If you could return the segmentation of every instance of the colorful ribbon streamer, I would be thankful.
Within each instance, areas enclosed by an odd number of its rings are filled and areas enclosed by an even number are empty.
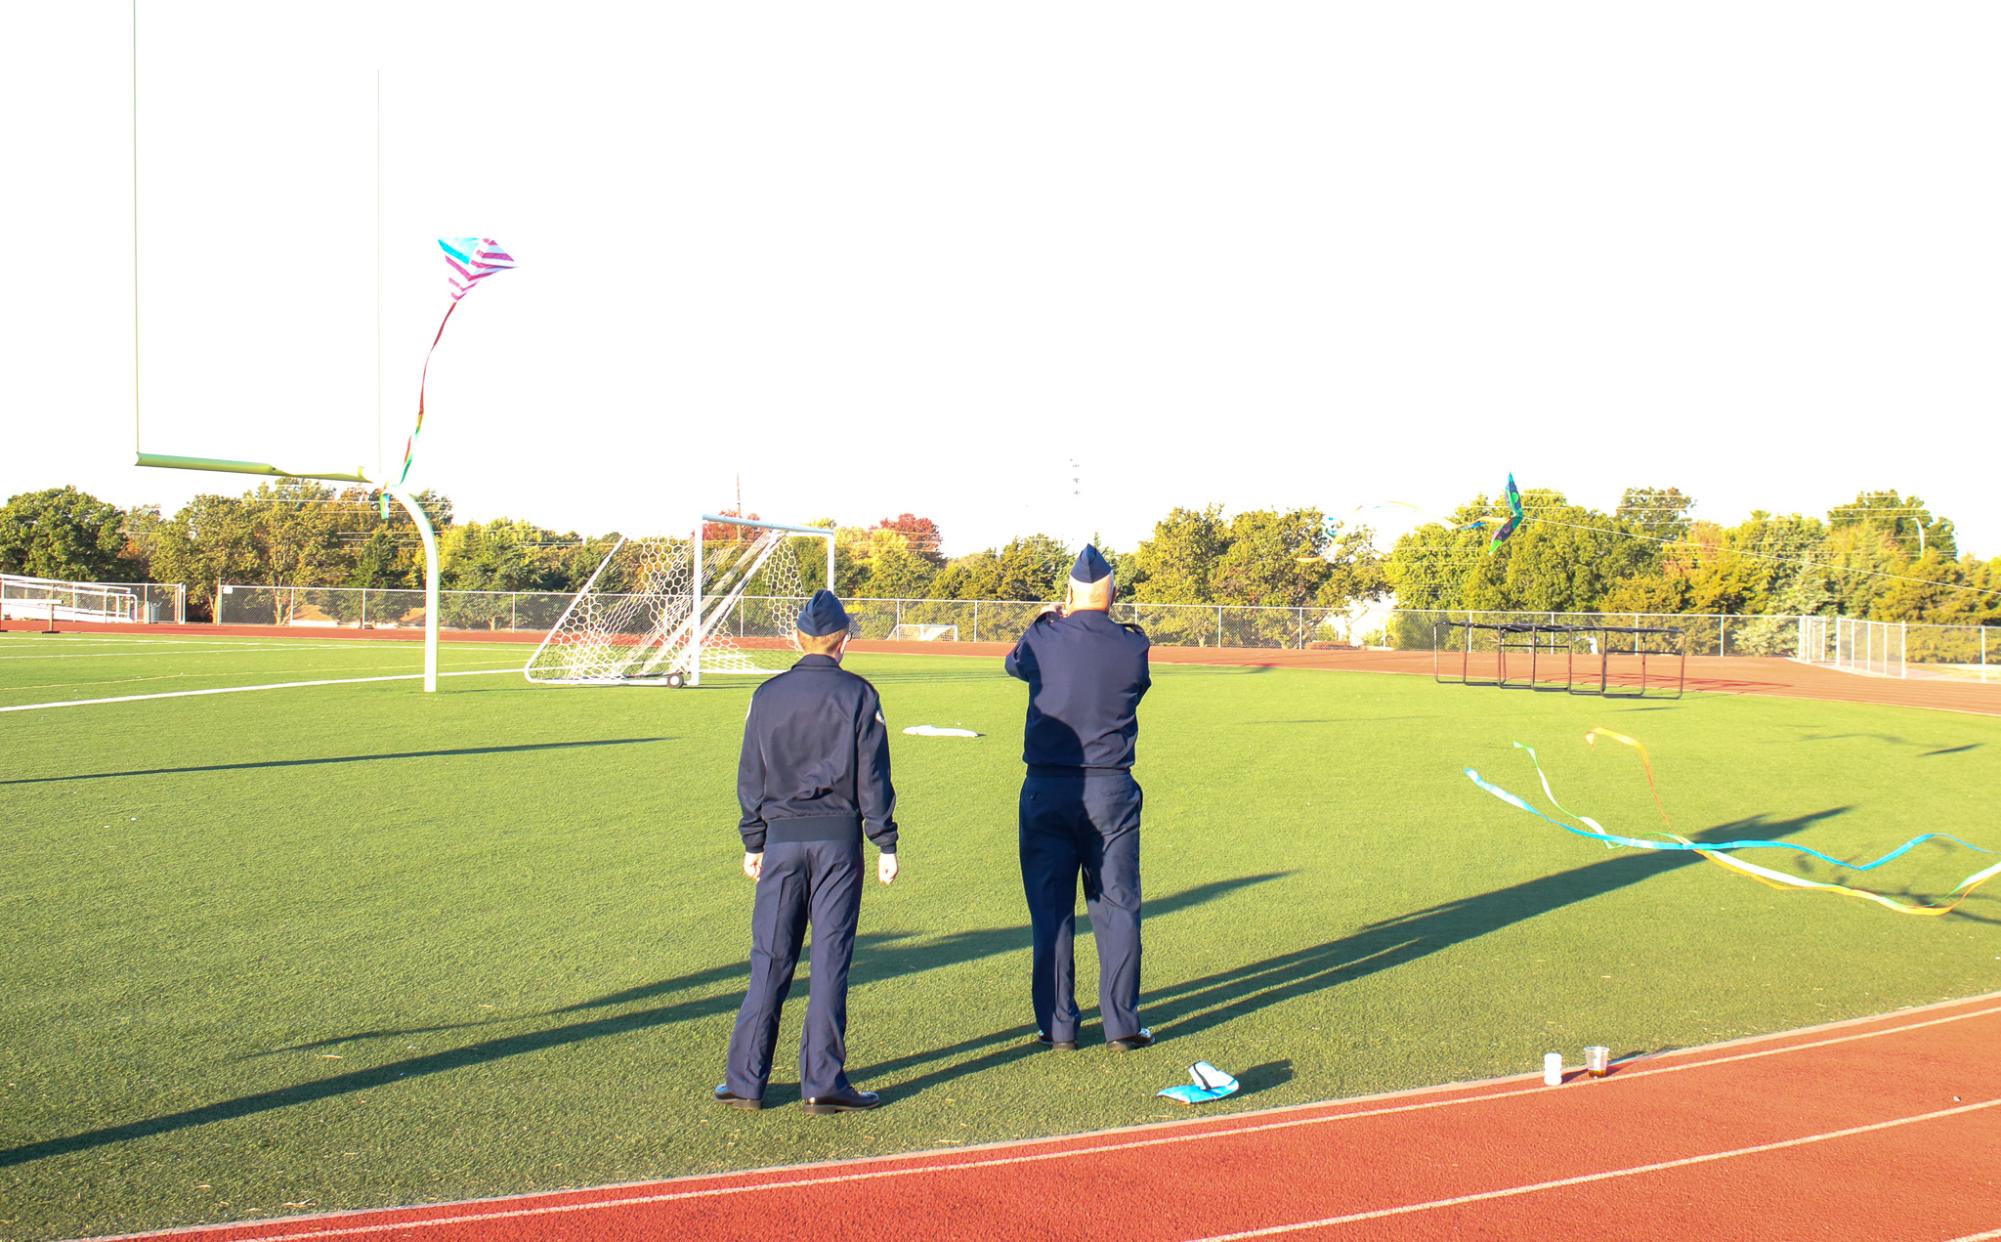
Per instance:
[[[452,300],[427,352],[420,380],[420,389],[415,426],[407,439],[401,472],[394,487],[401,488],[407,480],[414,458],[414,446],[423,426],[429,363],[453,312],[463,297],[482,280],[497,272],[511,269],[516,265],[511,257],[491,238],[452,238],[437,240],[450,270],[449,281]],[[392,487],[384,486],[380,496],[380,514],[385,521],[389,518]]]
[[[1866,872],[1888,864],[1924,842],[1941,839],[1984,854],[1992,852],[1948,833],[1928,833],[1913,837],[1889,852],[1866,863],[1849,862],[1797,843],[1759,839],[1697,843],[1675,832],[1658,792],[1651,761],[1643,744],[1625,735],[1601,728],[1586,733],[1587,745],[1602,736],[1632,748],[1641,760],[1651,795],[1667,829],[1665,841],[1611,834],[1593,819],[1566,809],[1556,796],[1533,748],[1516,741],[1513,745],[1527,753],[1549,800],[1564,815],[1586,826],[1581,829],[1551,816],[1512,793],[1492,783],[1470,768],[1463,771],[1477,786],[1506,803],[1575,835],[1602,841],[1608,848],[1625,847],[1660,851],[1691,852],[1774,888],[1829,891],[1869,901],[1901,913],[1929,916],[1944,915],[1959,906],[1978,887],[2001,872],[2001,861],[1969,876],[1948,892],[1944,904],[1913,904],[1854,886],[1809,880],[1767,868],[1729,855],[1728,851],[1761,848],[1783,849],[1803,853],[1849,871]]]

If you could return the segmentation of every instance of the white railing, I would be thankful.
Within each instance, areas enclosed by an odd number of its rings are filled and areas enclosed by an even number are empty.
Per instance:
[[[0,575],[0,619],[26,619],[59,623],[176,624],[185,622],[185,587],[174,585],[54,580],[20,575]]]
[[[1836,619],[1816,616],[1717,614],[1599,613],[1280,607],[1119,602],[1115,619],[1139,624],[1161,645],[1289,649],[1356,646],[1431,651],[1435,627],[1442,621],[1508,622],[1653,627],[1679,630],[1690,656],[1779,656],[1832,664],[1835,658]],[[423,591],[411,589],[220,585],[216,618],[222,624],[282,625],[316,629],[421,629],[424,619]],[[1046,604],[1035,601],[858,598],[845,601],[862,639],[878,639],[923,627],[952,626],[962,641],[1008,641],[1019,635]],[[1899,624],[1908,675],[2001,681],[2001,627]],[[547,633],[571,600],[571,593],[458,591],[440,593],[441,627],[453,631]]]

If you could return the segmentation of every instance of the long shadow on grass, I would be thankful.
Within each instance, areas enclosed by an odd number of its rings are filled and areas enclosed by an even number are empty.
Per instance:
[[[548,751],[607,746],[635,745],[671,741],[672,737],[647,737],[585,740],[336,756],[273,760],[24,778],[0,780],[0,786],[21,785],[212,772],[221,772],[370,762]]]
[[[1243,966],[1144,991],[1142,1016],[1164,1040],[1185,1037],[1248,1014],[1413,961],[1535,917],[1594,898],[1663,873],[1703,862],[1696,854],[1636,852],[1368,925],[1345,937]],[[899,1098],[1044,1051],[1026,1040],[1032,1027],[1011,1027],[972,1037],[946,1047],[894,1059],[851,1071],[858,1081],[920,1069],[918,1075],[882,1087],[885,1098]],[[1696,840],[1779,839],[1852,809],[1841,807],[1773,822],[1761,816],[1711,828],[1691,838]],[[1085,1019],[1096,1019],[1095,1009],[1086,1009]]]
[[[1174,984],[1148,996],[1146,1014],[1178,1036],[1192,1034],[1283,1002],[1402,965],[1552,911],[1585,902],[1640,881],[1684,867],[1705,865],[1697,854],[1635,851],[1567,871],[1367,925],[1351,935],[1317,946]],[[1781,839],[1853,808],[1840,807],[1776,821],[1757,816],[1712,828],[1694,836],[1693,840]]]
[[[741,1001],[739,988],[724,992],[694,995],[651,1008],[608,1015],[543,1030],[498,1037],[453,1049],[404,1059],[156,1117],[0,1150],[0,1168],[244,1117],[553,1048],[734,1012]],[[976,930],[920,941],[899,933],[857,938],[855,980],[894,978],[1002,954],[1026,954],[1030,934],[1026,926]],[[748,976],[746,964],[711,968],[547,1012],[544,1017],[607,1009]],[[1149,907],[1155,918],[1290,874],[1268,873],[1208,882],[1158,900]],[[369,1030],[344,1039],[382,1038],[399,1032]],[[1021,1027],[1003,1033],[1007,1038],[1025,1036],[1033,1028]],[[795,1004],[804,1002],[803,989],[795,985]],[[719,1064],[724,1050],[718,1045],[715,1052]]]

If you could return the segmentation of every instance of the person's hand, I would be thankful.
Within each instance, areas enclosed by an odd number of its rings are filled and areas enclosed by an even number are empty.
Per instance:
[[[745,875],[755,882],[761,878],[762,860],[762,853],[746,852],[743,859],[743,870]]]
[[[884,885],[890,885],[896,878],[899,871],[898,855],[894,853],[884,853],[879,856],[878,871],[879,882]]]

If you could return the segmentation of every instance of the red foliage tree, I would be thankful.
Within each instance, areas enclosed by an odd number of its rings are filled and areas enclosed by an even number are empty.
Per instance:
[[[942,536],[938,526],[932,519],[909,513],[904,513],[894,518],[884,518],[871,529],[895,531],[905,536],[912,551],[935,565],[942,566],[946,559],[942,551]]]

